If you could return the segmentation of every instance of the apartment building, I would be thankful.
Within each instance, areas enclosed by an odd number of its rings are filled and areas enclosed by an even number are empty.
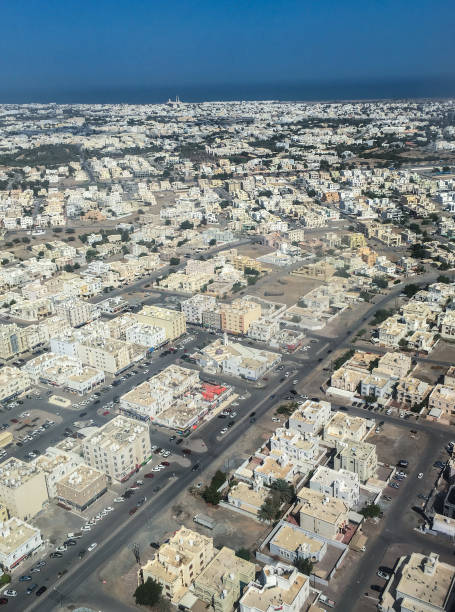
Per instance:
[[[159,416],[162,412],[170,408],[178,399],[199,385],[199,375],[198,371],[172,364],[156,375],[145,381],[120,398],[121,407],[125,410],[129,410],[135,414],[141,415],[152,420]]]
[[[336,539],[342,532],[348,523],[349,506],[341,500],[331,497],[319,492],[304,487],[297,492],[298,503],[296,510],[298,510],[300,519],[300,527],[304,529],[328,539]]]
[[[42,544],[40,530],[30,525],[24,521],[16,517],[11,517],[10,519],[0,522],[0,565],[5,572],[10,571],[35,550]]]
[[[394,572],[380,596],[378,607],[379,612],[394,612],[398,610],[404,612],[411,610],[419,611],[444,612],[448,610],[449,599],[453,591],[455,583],[455,566],[440,561],[438,554],[432,552],[427,555],[419,553],[411,553],[410,555],[402,556],[394,566]]]
[[[337,447],[339,451],[334,460],[334,468],[337,472],[342,469],[350,471],[357,474],[361,483],[365,483],[371,478],[375,479],[376,475],[378,462],[377,463],[376,445],[365,442],[360,442],[348,441],[340,443]]]
[[[357,417],[340,411],[335,413],[324,427],[323,436],[324,441],[334,446],[340,442],[347,441],[360,442],[367,435],[367,425],[371,427],[372,423],[361,417]]]
[[[96,307],[91,303],[78,298],[72,297],[56,303],[55,306],[55,313],[64,318],[65,318],[72,327],[76,328],[93,320],[96,316]]]
[[[406,324],[400,322],[400,315],[393,315],[378,325],[378,342],[386,346],[399,347],[399,341],[405,337],[408,331]]]
[[[313,562],[318,562],[322,560],[327,551],[327,543],[322,539],[311,535],[296,525],[289,523],[283,522],[269,542],[270,553],[288,561],[294,563],[300,559],[309,559]]]
[[[137,321],[153,326],[164,328],[167,340],[172,341],[186,333],[186,323],[185,314],[182,312],[172,310],[155,306],[149,306],[145,305],[142,310],[134,315]]]
[[[430,411],[434,409],[435,410],[440,411],[440,416],[449,419],[451,422],[455,420],[455,388],[447,386],[443,384],[437,384],[434,388],[429,397],[428,406]]]
[[[307,400],[295,410],[289,418],[288,425],[290,430],[316,436],[325,426],[331,418],[331,403],[324,401],[317,402],[312,400]]]
[[[440,321],[441,329],[440,333],[442,338],[452,340],[455,336],[455,312],[451,310],[442,315]]]
[[[271,455],[262,458],[259,464],[253,467],[253,480],[262,483],[262,486],[270,486],[275,480],[284,480],[293,484],[295,475],[299,472],[299,468],[285,453],[274,451]]]
[[[311,478],[309,485],[310,489],[342,500],[351,508],[359,502],[360,496],[360,483],[358,474],[342,469],[336,471],[325,466],[319,465]]]
[[[431,385],[410,375],[402,379],[400,379],[396,387],[396,398],[398,402],[412,407],[421,404],[431,391]]]
[[[251,322],[247,333],[248,337],[258,341],[268,343],[276,336],[280,333],[280,323],[278,319],[266,318],[263,317],[259,319]]]
[[[220,306],[221,327],[222,330],[235,335],[246,335],[252,322],[261,318],[261,309],[260,304],[246,299],[238,299],[229,304],[224,304]]]
[[[309,578],[294,567],[279,563],[275,565],[267,565],[262,569],[258,580],[249,584],[239,603],[239,612],[272,612],[279,610],[286,612],[299,612],[305,608],[305,603],[309,596]]]
[[[144,582],[150,577],[161,584],[163,588],[162,595],[173,603],[177,605],[196,578],[214,557],[217,551],[214,547],[212,539],[182,526],[166,543],[162,545],[153,559],[148,561],[141,569]]]
[[[150,434],[148,424],[119,415],[101,427],[94,433],[83,440],[82,449],[84,460],[90,466],[101,471],[114,480],[120,481],[124,480],[149,458],[151,454]]]
[[[204,369],[214,372],[222,372],[229,375],[240,377],[250,380],[257,380],[273,367],[281,361],[281,355],[270,351],[262,350],[258,349],[235,342],[228,341],[226,335],[224,340],[218,339],[202,349],[198,354],[198,362]]]
[[[26,521],[32,518],[41,511],[44,505],[48,501],[47,488],[44,473],[37,469],[35,465],[31,465],[16,458],[12,457],[0,463],[0,503],[6,507],[10,516]]]
[[[133,343],[146,348],[149,350],[154,349],[162,345],[166,342],[166,333],[164,328],[140,323],[136,323],[126,328],[125,333],[125,338],[127,342]]]
[[[392,394],[395,379],[382,375],[372,373],[366,375],[362,378],[360,391],[361,395],[367,397],[374,396],[376,400],[382,403],[386,401]]]
[[[107,339],[94,335],[83,339],[82,343],[77,343],[76,350],[77,357],[84,363],[94,368],[111,374],[116,375],[127,368],[133,363],[142,359],[145,355],[145,349],[141,347],[117,340]]]
[[[48,497],[51,499],[57,496],[56,483],[65,476],[71,472],[79,465],[83,462],[82,458],[73,453],[68,453],[49,446],[44,453],[31,462],[38,470],[44,473],[46,482]]]
[[[17,356],[19,354],[25,352],[30,349],[29,334],[26,328],[17,326],[16,324],[2,324],[0,327],[0,359],[5,360],[5,361]]]
[[[412,360],[411,356],[405,353],[395,352],[388,352],[379,358],[379,361],[377,367],[373,369],[372,373],[400,379],[404,378],[408,373],[412,366]]]
[[[10,366],[3,366],[0,370],[0,402],[17,396],[28,390],[31,386],[31,380],[29,375],[24,371],[18,368]]]
[[[356,370],[346,366],[342,366],[332,373],[331,378],[331,386],[335,388],[347,391],[352,393],[356,392],[358,387],[365,376],[365,372]]]
[[[277,428],[270,438],[269,443],[272,454],[277,451],[288,456],[293,463],[303,472],[308,471],[313,468],[319,457],[322,454],[319,449],[319,438],[310,434],[304,434],[289,429],[281,428]]]
[[[224,546],[194,580],[193,592],[196,597],[212,607],[215,612],[231,612],[242,595],[245,586],[255,579],[255,564],[236,556],[235,551]]]
[[[56,492],[56,496],[59,501],[70,506],[76,510],[82,512],[103,495],[107,490],[107,478],[105,474],[99,470],[85,465],[79,465],[55,483],[55,488]]]

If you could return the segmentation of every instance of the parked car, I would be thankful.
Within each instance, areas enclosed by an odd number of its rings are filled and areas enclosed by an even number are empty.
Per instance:
[[[45,586],[41,586],[36,592],[36,596],[41,596],[47,589],[47,587]]]
[[[390,574],[387,573],[380,570],[377,571],[377,576],[385,580],[389,580],[390,578]]]

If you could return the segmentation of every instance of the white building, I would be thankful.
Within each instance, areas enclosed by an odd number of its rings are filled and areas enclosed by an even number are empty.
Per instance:
[[[309,596],[309,578],[294,567],[279,562],[275,565],[266,565],[262,570],[258,581],[250,583],[239,602],[239,612],[275,612],[279,610],[285,612],[299,612],[304,609],[307,600]]]
[[[289,418],[288,424],[290,430],[298,432],[316,435],[321,431],[330,420],[332,415],[331,410],[331,403],[324,401],[318,401],[306,400]]]
[[[321,465],[316,468],[315,472],[310,481],[310,489],[317,491],[342,500],[348,504],[351,508],[359,502],[360,496],[360,484],[358,474],[353,472],[342,469],[337,471]]]
[[[204,312],[211,311],[215,311],[217,307],[217,301],[215,297],[201,294],[196,294],[190,298],[182,301],[181,304],[181,310],[185,315],[187,323],[190,323],[202,325],[202,316]]]
[[[40,546],[42,542],[40,530],[32,526],[16,517],[12,517],[7,521],[0,524],[0,565],[5,571],[9,571],[19,564],[25,557]]]

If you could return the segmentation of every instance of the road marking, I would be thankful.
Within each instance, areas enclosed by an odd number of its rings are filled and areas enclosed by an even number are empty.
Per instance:
[[[324,344],[316,353],[316,355],[320,355],[318,354],[330,345],[329,344],[328,342]]]

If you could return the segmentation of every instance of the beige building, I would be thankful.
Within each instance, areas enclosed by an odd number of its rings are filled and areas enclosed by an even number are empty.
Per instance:
[[[341,469],[350,471],[357,474],[361,483],[365,483],[371,478],[375,478],[377,470],[377,462],[376,445],[365,442],[357,442],[349,441],[338,445],[336,449],[340,450],[334,459],[334,469],[339,470]]]
[[[141,311],[134,315],[139,322],[154,326],[161,327],[165,329],[167,340],[172,341],[184,334],[186,331],[186,321],[184,313],[182,312],[172,310],[155,306],[149,306],[145,305]]]
[[[83,456],[86,463],[92,467],[103,472],[113,479],[120,481],[124,480],[148,459],[151,454],[150,434],[148,424],[119,415],[82,441]]]
[[[0,359],[7,360],[16,356],[21,353],[27,351],[30,347],[29,335],[26,327],[20,327],[15,324],[0,324]]]
[[[392,575],[380,597],[378,608],[381,612],[444,612],[449,610],[449,598],[453,590],[455,579],[455,567],[447,563],[441,562],[438,554],[432,553],[425,555],[418,553],[411,553],[410,555],[401,557],[395,567]]]
[[[360,442],[367,435],[367,419],[350,415],[340,411],[333,414],[332,418],[330,420],[324,427],[323,440],[328,443],[335,446],[338,442],[347,441]]]
[[[297,492],[298,503],[296,509],[298,511],[300,519],[300,527],[323,537],[330,539],[337,539],[348,524],[348,520],[349,506],[342,500],[327,496],[326,494],[304,487]]]
[[[47,489],[49,498],[53,498],[57,496],[56,484],[59,480],[75,469],[79,465],[83,462],[81,457],[73,453],[68,453],[50,446],[45,453],[34,459],[33,463],[37,469],[45,474]]]
[[[229,612],[234,609],[237,602],[243,593],[244,587],[252,581],[255,577],[255,564],[238,557],[232,549],[223,547],[194,580],[194,594],[201,600],[212,607],[215,612]]]
[[[267,498],[269,494],[269,489],[264,487],[259,484],[255,483],[251,486],[244,482],[240,481],[232,487],[231,487],[228,493],[228,502],[235,507],[256,516],[260,508]]]
[[[324,556],[327,551],[327,545],[325,541],[316,537],[312,537],[302,529],[294,525],[284,522],[269,542],[269,548],[272,555],[281,557],[289,562],[295,563],[298,559],[309,559],[315,563],[320,561]]]
[[[58,481],[56,484],[56,496],[62,502],[82,512],[92,503],[107,491],[107,478],[105,474],[97,470],[84,465],[80,465]]]
[[[374,374],[384,375],[400,379],[406,376],[411,368],[412,364],[411,356],[407,354],[398,352],[389,352],[380,357],[377,367],[371,372]]]
[[[437,384],[434,388],[430,395],[428,404],[429,410],[435,409],[441,411],[441,416],[447,418],[451,421],[455,420],[455,388],[449,387],[442,384]]]
[[[260,304],[246,299],[238,299],[229,304],[224,304],[220,306],[221,327],[222,330],[235,335],[246,335],[251,323],[261,318],[261,309]]]
[[[0,401],[2,401],[19,395],[29,389],[31,385],[31,380],[27,372],[23,371],[18,368],[9,366],[5,366],[0,369]]]
[[[149,577],[163,585],[162,595],[177,605],[192,583],[213,558],[217,552],[213,545],[212,539],[182,526],[170,539],[167,543],[162,545],[153,559],[149,561],[141,568],[144,582],[146,582]]]
[[[130,366],[133,362],[141,359],[145,354],[145,349],[128,343],[112,339],[107,339],[94,336],[86,339],[83,343],[78,344],[76,349],[77,357],[84,363],[96,369],[115,375]]]
[[[396,388],[396,398],[398,402],[412,406],[420,404],[427,397],[431,390],[431,386],[427,383],[414,377],[409,375],[399,381]]]
[[[10,516],[26,521],[32,518],[41,511],[44,505],[48,500],[46,483],[44,474],[33,465],[24,462],[17,458],[11,457],[0,464],[0,503],[6,507]]]
[[[275,566],[264,566],[258,581],[250,584],[239,602],[239,612],[274,612],[278,610],[285,612],[299,612],[305,609],[305,603],[309,596],[309,577],[301,573],[294,567],[279,563]]]

